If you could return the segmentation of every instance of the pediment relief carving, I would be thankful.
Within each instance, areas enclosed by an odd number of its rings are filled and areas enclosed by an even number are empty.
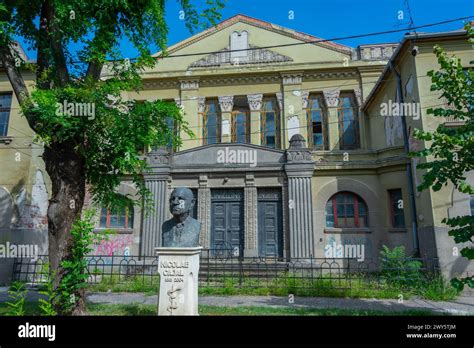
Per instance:
[[[293,62],[292,58],[275,52],[268,49],[259,48],[255,46],[249,45],[250,50],[244,51],[246,55],[233,56],[229,46],[215,53],[209,55],[189,65],[189,68],[194,68],[213,67],[225,65],[236,65],[234,66],[250,64]]]

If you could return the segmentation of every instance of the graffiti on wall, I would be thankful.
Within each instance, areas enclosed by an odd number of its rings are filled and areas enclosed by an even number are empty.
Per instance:
[[[129,234],[115,234],[107,236],[109,237],[100,241],[99,244],[95,245],[93,255],[101,255],[110,256],[114,255],[123,256],[129,256],[133,241],[133,236]]]

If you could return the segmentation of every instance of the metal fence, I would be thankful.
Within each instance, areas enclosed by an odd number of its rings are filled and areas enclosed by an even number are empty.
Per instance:
[[[200,261],[199,284],[203,292],[220,290],[224,293],[231,293],[237,289],[281,290],[282,293],[299,291],[309,294],[321,294],[320,290],[369,289],[387,289],[391,284],[399,288],[412,286],[439,276],[438,260],[425,258],[393,259],[388,260],[378,259],[366,259],[361,262],[356,259],[344,258],[298,258],[286,259],[278,257],[240,257],[233,250],[215,249],[207,249],[202,252]],[[158,256],[87,255],[89,279],[89,284],[130,284],[140,291],[145,286],[157,287],[159,283],[158,264]],[[15,259],[12,280],[24,281],[33,286],[47,281],[44,266],[48,260],[48,256],[42,255],[34,262],[28,259]]]

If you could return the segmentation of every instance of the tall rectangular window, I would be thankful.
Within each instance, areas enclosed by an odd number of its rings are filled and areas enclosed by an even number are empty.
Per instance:
[[[280,112],[275,99],[273,98],[264,98],[263,105],[261,113],[261,145],[272,148],[280,148],[279,112]]]
[[[1,94],[0,95],[0,136],[7,136],[8,131],[8,127],[10,114],[12,98],[12,93],[3,93]]]
[[[392,227],[398,228],[402,228],[406,226],[405,222],[403,206],[402,189],[393,189],[388,191],[389,196],[390,214]]]
[[[474,195],[471,195],[470,198],[470,206],[471,216],[474,216]]]
[[[173,136],[177,135],[176,134],[176,132],[175,121],[173,117],[167,117],[166,120],[167,125],[169,130],[170,130],[170,133],[167,134],[168,139],[167,146],[166,146],[168,150],[173,150]]]
[[[249,121],[250,111],[244,108],[237,108],[239,109],[234,108],[232,115],[232,142],[243,143],[250,143],[250,123]]]
[[[354,94],[341,94],[339,103],[338,112],[339,125],[340,145],[340,149],[355,149],[359,148],[359,135],[358,114]]]
[[[321,95],[310,95],[308,99],[308,106],[306,110],[308,126],[308,147],[310,148],[323,150],[328,148],[327,123],[327,118],[324,106],[323,99]]]
[[[213,144],[221,142],[220,134],[221,118],[220,108],[217,100],[211,99],[206,101],[205,108],[203,116],[203,144]]]

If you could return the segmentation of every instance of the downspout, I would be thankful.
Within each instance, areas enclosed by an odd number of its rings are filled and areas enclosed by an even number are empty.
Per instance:
[[[415,198],[414,185],[413,175],[412,168],[412,162],[409,157],[406,166],[406,171],[408,181],[408,185],[410,200],[411,215],[412,225],[412,234],[414,250],[415,256],[420,256],[418,230],[417,215]],[[398,103],[404,103],[403,90],[402,88],[401,75],[399,71],[397,71],[393,63],[393,59],[390,59],[389,63],[391,68],[396,75],[397,81],[397,89],[399,97]],[[409,142],[407,128],[406,116],[402,113],[402,126],[403,130],[404,150],[407,156],[409,152]],[[403,108],[399,108],[403,112]]]

